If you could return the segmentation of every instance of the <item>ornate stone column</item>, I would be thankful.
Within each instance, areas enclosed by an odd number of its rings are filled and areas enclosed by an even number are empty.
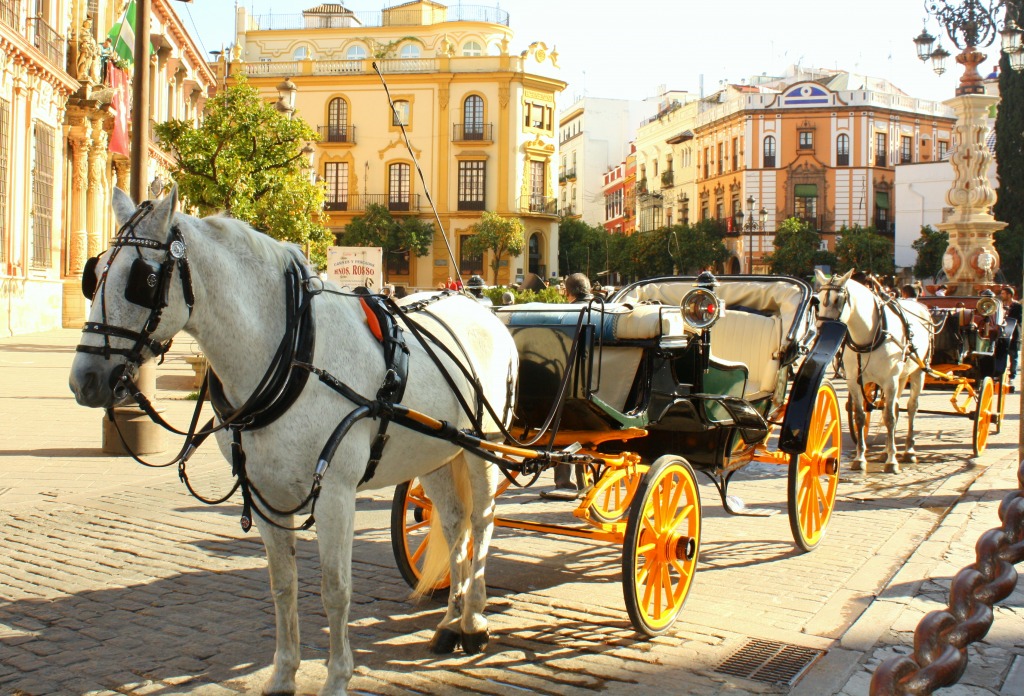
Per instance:
[[[131,163],[129,158],[119,155],[112,156],[114,170],[116,179],[115,186],[127,193],[131,192]]]
[[[108,138],[103,126],[105,115],[101,114],[91,119],[93,135],[89,152],[87,202],[88,245],[89,257],[101,252],[105,246],[103,221],[106,203],[105,199],[107,163],[108,152],[107,148]]]
[[[954,129],[956,146],[950,160],[955,172],[954,182],[945,199],[954,210],[953,217],[935,226],[949,234],[949,244],[943,259],[943,266],[951,286],[949,294],[970,295],[993,283],[995,274],[999,267],[999,257],[993,245],[993,233],[1006,227],[1007,223],[995,220],[990,210],[996,201],[996,194],[987,178],[991,155],[986,145],[988,109],[999,100],[986,94],[965,94],[944,102],[954,110],[958,120]]]
[[[90,120],[82,113],[69,114],[68,121],[71,127],[68,136],[71,148],[71,196],[67,222],[69,249],[69,264],[63,285],[62,326],[66,328],[79,328],[84,323],[87,313],[86,301],[81,292],[81,274],[86,260],[89,256],[86,217],[86,187],[91,130]]]

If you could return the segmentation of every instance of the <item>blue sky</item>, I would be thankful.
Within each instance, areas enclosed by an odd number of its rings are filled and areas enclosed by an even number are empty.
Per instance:
[[[641,99],[654,96],[660,87],[697,92],[713,93],[722,81],[738,82],[760,72],[780,74],[787,64],[846,69],[888,79],[912,96],[939,101],[952,98],[961,70],[950,58],[950,69],[941,78],[916,58],[912,37],[920,33],[925,12],[921,0],[773,0],[722,0],[712,3],[689,0],[588,0],[505,0],[501,1],[473,0],[464,4],[498,6],[510,13],[510,24],[515,33],[512,50],[518,52],[535,40],[557,47],[569,98],[584,96]],[[172,3],[185,25],[206,51],[215,50],[233,41],[235,0],[195,0],[191,3]],[[318,4],[319,0],[237,0],[254,14],[295,13]],[[401,0],[345,0],[342,4],[354,11],[378,11]],[[958,52],[932,18],[928,24],[930,34],[943,36],[943,44],[953,55]],[[983,51],[989,55],[982,72],[989,73],[998,52],[998,41]]]

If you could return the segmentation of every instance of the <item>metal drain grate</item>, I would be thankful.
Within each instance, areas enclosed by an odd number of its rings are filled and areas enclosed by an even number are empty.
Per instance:
[[[792,686],[813,663],[825,653],[821,650],[811,649],[785,643],[756,639],[750,639],[713,671],[720,673],[766,683]]]

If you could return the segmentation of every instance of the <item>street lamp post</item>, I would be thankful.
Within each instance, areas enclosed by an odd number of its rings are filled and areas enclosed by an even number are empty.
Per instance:
[[[736,226],[748,237],[747,262],[747,273],[753,275],[752,259],[753,255],[753,238],[755,230],[764,232],[766,226],[768,214],[766,209],[762,207],[759,211],[755,211],[756,200],[752,194],[746,200],[748,212],[745,216],[741,208],[734,215]]]
[[[949,244],[942,261],[953,294],[972,295],[993,282],[999,267],[999,257],[993,245],[993,234],[1007,224],[995,220],[990,211],[997,198],[987,176],[991,154],[986,145],[988,109],[999,100],[987,94],[977,68],[987,57],[979,49],[990,45],[999,34],[1001,50],[1008,55],[1011,66],[1018,71],[1024,69],[1024,50],[1021,45],[1024,34],[1014,21],[1021,9],[1015,0],[925,0],[926,14],[934,17],[960,52],[954,60],[965,68],[954,98],[943,103],[952,108],[957,117],[955,129],[956,152],[950,158],[956,177],[945,199],[955,212],[951,218],[934,226],[949,234]],[[923,61],[931,60],[934,71],[941,75],[951,54],[940,45],[934,48],[936,39],[925,28],[914,40],[918,57]],[[1004,13],[1001,30],[997,16],[1001,9]]]

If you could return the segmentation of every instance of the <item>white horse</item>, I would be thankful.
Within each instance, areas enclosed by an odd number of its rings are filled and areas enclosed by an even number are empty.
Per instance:
[[[924,385],[925,373],[922,365],[929,365],[931,345],[931,322],[927,307],[914,300],[883,301],[873,292],[858,282],[850,280],[853,270],[830,279],[817,269],[818,316],[823,319],[837,319],[847,325],[848,333],[843,358],[853,413],[856,453],[851,465],[853,470],[864,470],[866,466],[866,417],[863,384],[874,383],[880,387],[884,398],[884,420],[886,428],[886,470],[897,474],[902,470],[896,457],[895,430],[898,418],[898,398],[909,381],[911,387],[907,408],[908,432],[903,456],[909,461],[916,461],[913,421],[918,409],[918,400]]]
[[[124,192],[114,189],[113,206],[121,231],[91,270],[99,280],[88,321],[69,379],[78,403],[91,407],[111,407],[126,364],[150,357],[181,330],[191,335],[205,354],[231,408],[239,408],[260,388],[274,401],[295,399],[289,407],[255,414],[255,423],[240,430],[252,500],[272,521],[286,527],[311,510],[307,500],[316,474],[322,474],[322,488],[314,511],[322,571],[322,599],[330,627],[330,659],[322,696],[345,694],[354,668],[347,633],[351,588],[351,557],[356,490],[389,486],[419,477],[437,512],[450,549],[451,592],[448,607],[430,645],[435,652],[452,652],[460,642],[466,653],[482,651],[487,641],[484,568],[492,529],[497,468],[447,440],[432,438],[392,423],[387,433],[390,439],[369,481],[362,483],[379,423],[369,417],[355,420],[327,468],[317,458],[336,425],[357,406],[312,375],[297,392],[279,382],[269,392],[261,383],[275,363],[288,381],[303,375],[289,349],[281,361],[278,350],[303,343],[301,337],[282,340],[287,331],[303,324],[289,311],[311,302],[316,339],[310,363],[372,401],[386,378],[382,345],[372,334],[358,298],[336,294],[311,277],[298,248],[278,242],[227,216],[198,219],[175,212],[177,192],[137,208]],[[466,297],[433,293],[408,298],[437,300],[412,314],[478,376],[480,392],[503,421],[513,396],[518,359],[511,335],[486,307]],[[295,534],[258,516],[257,525],[266,547],[276,616],[276,651],[265,693],[294,693],[300,658]],[[404,405],[463,429],[474,426],[435,364],[409,330],[404,333],[410,354]],[[478,397],[463,372],[435,345],[433,349],[472,410]],[[222,430],[216,434],[223,455],[230,460],[232,435]],[[499,432],[494,418],[478,420],[484,435]],[[470,488],[472,501],[459,499],[455,484]],[[254,430],[270,413],[277,419]],[[467,558],[471,526],[472,558]]]

